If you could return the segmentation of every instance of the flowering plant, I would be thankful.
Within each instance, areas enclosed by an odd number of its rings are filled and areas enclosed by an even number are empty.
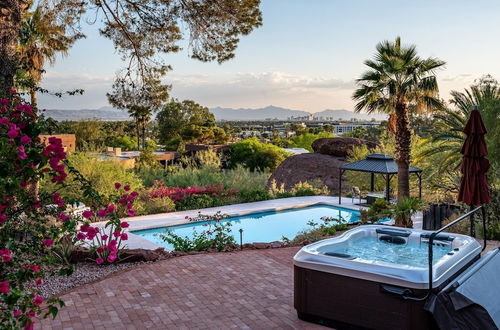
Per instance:
[[[70,273],[72,268],[62,262],[52,251],[61,239],[74,233],[76,229],[76,218],[66,214],[66,204],[57,192],[47,193],[39,193],[37,183],[40,179],[47,177],[59,186],[63,185],[67,175],[64,162],[66,155],[60,139],[50,138],[45,144],[40,141],[39,136],[44,130],[50,132],[55,128],[55,123],[40,116],[37,111],[28,104],[23,102],[15,90],[9,89],[6,95],[0,93],[0,255],[0,327],[5,328],[18,328],[33,329],[33,317],[55,316],[59,306],[63,306],[63,302],[58,299],[43,300],[37,287],[43,284],[44,272]]]
[[[121,252],[125,246],[124,242],[128,240],[128,235],[125,231],[130,225],[126,222],[121,221],[121,217],[126,216],[135,216],[134,202],[139,193],[130,191],[130,186],[126,185],[122,187],[122,184],[117,182],[114,187],[119,194],[116,198],[115,204],[110,204],[106,207],[96,211],[86,210],[82,214],[86,221],[80,228],[76,235],[76,239],[88,245],[90,249],[95,255],[95,262],[98,264],[112,263],[119,259]],[[88,222],[102,222],[106,221],[105,226],[90,226]]]
[[[226,189],[219,183],[211,185],[201,186],[192,186],[187,188],[177,187],[170,187],[166,186],[160,181],[155,181],[154,185],[149,188],[145,188],[146,193],[143,195],[153,198],[159,198],[168,197],[174,201],[174,202],[178,202],[188,196],[197,195],[207,195],[213,197],[225,197],[234,195],[237,191],[234,189]]]

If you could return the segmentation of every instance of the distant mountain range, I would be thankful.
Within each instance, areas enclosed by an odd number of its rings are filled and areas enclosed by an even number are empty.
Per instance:
[[[228,121],[249,120],[287,120],[291,117],[304,117],[312,115],[323,119],[330,118],[334,120],[348,120],[352,119],[365,120],[369,120],[373,118],[377,120],[385,120],[387,116],[380,114],[355,113],[347,110],[325,110],[320,112],[312,113],[300,110],[295,110],[273,106],[268,106],[264,108],[250,109],[239,108],[239,109],[217,107],[209,110],[215,115],[217,121],[224,120]],[[65,110],[46,110],[45,115],[59,121],[69,120],[98,119],[105,121],[118,121],[130,119],[126,111],[118,110],[108,106],[97,109]]]

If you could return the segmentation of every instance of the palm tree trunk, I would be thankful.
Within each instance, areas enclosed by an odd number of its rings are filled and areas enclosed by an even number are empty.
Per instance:
[[[31,106],[35,108],[37,107],[37,93],[35,89],[33,88],[30,89]]]
[[[18,61],[17,49],[18,45],[20,26],[23,16],[29,5],[29,1],[25,0],[1,0],[0,3],[0,88],[3,90],[12,87],[14,82],[14,78]]]
[[[409,168],[410,160],[411,138],[411,132],[408,115],[407,105],[404,103],[397,103],[396,108],[396,162],[398,166],[398,202],[401,202],[405,198],[410,196],[409,185]]]

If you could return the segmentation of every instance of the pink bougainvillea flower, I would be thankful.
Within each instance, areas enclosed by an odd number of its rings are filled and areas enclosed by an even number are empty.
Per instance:
[[[87,232],[89,230],[90,226],[86,225],[81,225],[80,227],[80,231],[83,232]]]
[[[10,294],[8,293],[10,293],[9,282],[7,281],[0,281],[0,293]]]
[[[121,239],[125,241],[126,240],[128,240],[128,234],[127,233],[123,233],[120,235]]]
[[[27,159],[27,154],[26,154],[24,146],[20,146],[17,148],[18,154],[18,158],[23,160],[26,159]]]
[[[120,225],[121,228],[128,228],[129,227],[129,223],[125,222],[121,222]]]
[[[64,222],[68,220],[69,218],[68,216],[63,213],[59,213],[58,216],[59,219]]]
[[[96,259],[96,263],[100,265],[100,264],[104,263],[104,259],[99,257],[99,258]]]
[[[30,143],[31,143],[32,139],[26,135],[25,135],[21,137],[20,140],[21,144],[26,145]]]
[[[43,297],[39,296],[35,296],[33,299],[33,303],[36,305],[40,305],[42,304],[44,300]]]
[[[104,247],[100,246],[102,247],[99,247],[96,249],[97,253],[101,254],[105,251]]]
[[[20,316],[22,313],[22,311],[20,310],[14,310],[13,312],[13,316],[16,317]]]
[[[26,312],[26,316],[30,318],[32,318],[36,316],[36,313],[32,310],[30,310]]]
[[[124,190],[126,191],[130,191],[131,187],[129,185],[125,185],[127,186],[124,186]]]
[[[135,211],[133,210],[128,210],[127,215],[132,217],[135,216]]]
[[[126,204],[127,203],[126,199],[122,198],[121,197],[118,201],[118,203],[122,204]]]
[[[0,224],[4,223],[7,219],[7,215],[2,213],[0,213]]]
[[[114,237],[117,238],[121,236],[121,232],[119,231],[115,231],[113,234]]]
[[[38,286],[40,286],[44,284],[44,280],[41,278],[36,278],[35,280],[35,284]]]
[[[76,238],[79,240],[84,240],[86,239],[86,235],[84,233],[80,232],[78,234],[77,232]]]
[[[88,210],[87,210],[83,212],[82,215],[84,218],[88,219],[92,217],[93,215],[92,211]]]
[[[127,205],[127,209],[132,209],[133,208],[133,204],[132,203],[128,203]]]
[[[105,217],[106,215],[106,210],[104,209],[102,209],[97,212],[97,213],[99,217]]]
[[[10,120],[7,118],[6,117],[2,117],[1,119],[0,117],[0,124],[2,125],[6,125],[10,124]]]
[[[114,184],[115,188],[115,189],[119,189],[121,187],[121,183],[117,182]]]
[[[114,262],[116,260],[117,256],[115,253],[111,253],[107,258],[107,261],[110,263]]]
[[[38,273],[40,269],[39,266],[35,265],[32,265],[28,268],[31,270],[35,272],[36,273]]]
[[[44,246],[47,247],[51,247],[53,243],[53,240],[50,238],[45,238],[43,241]]]
[[[27,320],[25,323],[24,328],[22,329],[27,330],[34,330],[34,322],[30,320]]]
[[[15,124],[10,124],[9,127],[9,131],[8,129],[7,135],[10,139],[14,139],[15,138],[19,135],[18,128]]]
[[[115,206],[112,204],[110,204],[107,208],[107,212],[110,214],[114,212],[115,210]]]
[[[105,235],[105,234],[101,236],[101,238],[104,242],[105,241],[108,239],[108,235]]]

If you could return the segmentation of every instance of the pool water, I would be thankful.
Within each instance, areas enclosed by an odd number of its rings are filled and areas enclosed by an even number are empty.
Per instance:
[[[311,228],[307,223],[312,220],[316,223],[321,223],[320,217],[333,217],[337,219],[342,219],[347,223],[355,223],[359,221],[360,212],[326,205],[317,205],[308,207],[282,211],[261,213],[235,217],[225,220],[232,223],[232,234],[238,244],[240,241],[240,236],[239,229],[243,229],[243,243],[266,242],[280,241],[284,236],[292,240],[300,231]],[[170,230],[178,236],[192,238],[193,234],[193,230],[200,232],[207,229],[203,222],[180,225],[136,231],[131,232],[168,249],[174,249],[171,245],[160,238],[160,235]]]
[[[369,261],[382,261],[390,263],[405,265],[416,267],[428,267],[428,244],[413,243],[401,244],[401,245],[380,241],[375,237],[364,237],[360,239],[349,241],[347,248],[327,250],[322,252],[329,252],[347,254],[360,260]],[[434,246],[433,249],[434,256],[433,261],[434,264],[451,250],[451,246]]]

